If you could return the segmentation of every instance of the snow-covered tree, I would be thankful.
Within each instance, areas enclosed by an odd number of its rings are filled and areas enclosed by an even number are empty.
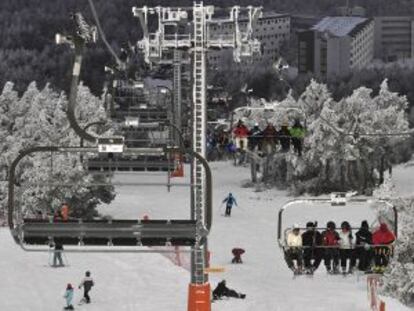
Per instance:
[[[399,212],[399,232],[397,241],[395,246],[393,259],[388,267],[383,279],[384,283],[382,289],[384,294],[394,297],[401,301],[409,306],[414,307],[414,260],[414,230],[413,226],[414,220],[414,198],[395,202]]]
[[[24,213],[31,214],[40,210],[45,213],[49,213],[58,208],[62,202],[67,201],[71,207],[74,216],[90,217],[96,213],[95,208],[99,202],[110,202],[114,196],[112,187],[85,187],[84,184],[95,181],[102,183],[99,177],[92,177],[84,170],[78,153],[39,153],[24,158],[19,164],[17,171],[17,177],[18,187],[16,193],[17,205],[22,207]],[[47,86],[40,92],[33,82],[19,99],[11,84],[6,85],[0,98],[0,109],[7,112],[1,118],[0,135],[7,138],[1,141],[1,162],[7,169],[20,151],[33,146],[79,146],[79,138],[70,127],[66,116],[67,100],[63,93],[57,93]],[[86,87],[81,86],[78,96],[80,122],[81,126],[92,121],[105,120],[105,113],[102,107],[102,101],[92,95]],[[5,208],[7,190],[4,182],[0,190],[1,210]],[[61,187],[53,184],[70,184],[71,186]]]
[[[275,157],[274,161],[284,162],[273,166],[279,170],[285,168],[285,173],[275,172],[275,181],[280,184],[279,178],[283,178],[283,182],[289,187],[296,192],[308,191],[314,193],[355,190],[361,193],[369,193],[384,180],[384,172],[391,167],[391,163],[394,156],[393,152],[405,144],[406,135],[382,135],[387,134],[403,133],[408,131],[408,123],[406,113],[407,101],[405,97],[389,91],[386,79],[381,85],[379,95],[373,96],[372,90],[364,87],[354,90],[353,94],[339,101],[333,100],[326,86],[313,80],[296,102],[290,95],[283,102],[272,104],[279,107],[284,105],[298,107],[305,113],[307,125],[304,143],[304,152],[301,158],[291,156]],[[281,125],[283,113],[271,119],[277,127]],[[260,118],[256,115],[245,116],[257,122]],[[287,116],[291,121],[298,116]],[[262,103],[265,107],[273,105],[270,103]]]

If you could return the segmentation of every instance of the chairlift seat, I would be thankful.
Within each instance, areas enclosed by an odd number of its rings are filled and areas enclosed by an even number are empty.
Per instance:
[[[195,221],[189,220],[131,220],[124,219],[118,220],[92,220],[84,221],[80,220],[58,221],[24,219],[23,223],[18,228],[21,233],[22,243],[30,245],[46,245],[52,242],[58,243],[64,245],[74,245],[97,246],[107,245],[120,246],[135,246],[139,245],[148,246],[162,246],[169,244],[176,246],[191,246],[195,244],[196,229],[196,225]]]

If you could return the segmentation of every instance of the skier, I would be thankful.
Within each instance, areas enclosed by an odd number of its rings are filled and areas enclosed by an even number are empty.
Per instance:
[[[222,298],[223,297],[231,297],[243,299],[247,296],[245,294],[239,293],[234,290],[227,287],[226,285],[226,281],[224,280],[220,281],[217,286],[214,290],[213,293],[213,300],[217,300]]]
[[[318,268],[321,262],[323,255],[323,251],[320,247],[322,244],[322,234],[316,230],[317,223],[308,222],[306,225],[307,232],[306,230],[302,235],[302,244],[304,247],[303,256],[304,262],[304,266],[306,273],[311,274]],[[312,265],[311,260],[314,260]]]
[[[340,246],[339,250],[341,266],[342,273],[346,275],[347,261],[349,260],[350,262],[348,270],[348,273],[352,273],[355,265],[355,260],[354,251],[355,239],[352,233],[350,224],[346,221],[341,223],[341,231],[339,234],[339,246]]]
[[[288,123],[286,122],[284,122],[280,130],[277,134],[277,137],[280,142],[282,150],[282,152],[288,152],[290,149],[290,142],[291,138],[289,129],[288,128]]]
[[[231,217],[231,210],[234,203],[237,207],[238,206],[237,202],[235,198],[232,194],[233,193],[229,193],[229,195],[224,199],[222,203],[226,203],[226,205],[225,216]]]
[[[241,248],[233,248],[232,251],[233,256],[232,263],[243,263],[242,260],[241,255],[245,253],[245,250]]]
[[[84,291],[84,295],[82,299],[82,301],[88,304],[90,303],[90,301],[89,292],[94,285],[94,282],[91,276],[89,275],[91,275],[90,271],[86,271],[85,274],[85,276],[81,283],[80,282],[79,288],[80,290],[83,286]]]
[[[72,302],[74,295],[74,290],[71,284],[69,284],[71,283],[67,284],[67,287],[65,292],[63,298],[65,298],[66,302],[66,307],[64,307],[64,310],[74,310],[74,308],[72,304]]]
[[[324,253],[324,260],[326,268],[328,273],[338,273],[338,262],[339,264],[338,246],[339,236],[335,229],[336,229],[336,224],[332,221],[327,222],[327,229],[322,233],[323,241],[323,245],[326,247]]]
[[[292,128],[290,130],[290,134],[292,138],[292,143],[294,147],[294,151],[298,154],[299,158],[302,154],[302,145],[303,139],[305,135],[305,130],[298,119],[296,119],[294,124]]]
[[[54,247],[53,254],[53,267],[63,267],[64,265],[62,257],[62,254],[64,250],[63,245],[58,242],[53,243],[55,244],[51,244],[51,247]],[[57,261],[59,261],[59,265],[57,265]]]
[[[391,244],[395,241],[395,237],[394,233],[390,231],[386,223],[381,223],[379,228],[373,233],[372,238],[373,243],[374,247],[374,254],[375,263],[374,272],[379,273],[383,273],[388,264],[392,249],[392,245]]]
[[[298,224],[294,224],[292,230],[288,233],[287,238],[287,244],[288,248],[285,252],[285,259],[287,263],[289,268],[293,271],[295,275],[302,273],[302,262],[303,258],[302,251],[302,237],[300,234],[300,229]],[[296,268],[294,264],[294,260],[296,260]]]
[[[372,243],[372,234],[369,230],[368,222],[365,220],[361,222],[361,226],[359,230],[356,234],[356,258],[358,258],[358,269],[361,271],[370,271],[370,266],[372,255],[371,247]]]

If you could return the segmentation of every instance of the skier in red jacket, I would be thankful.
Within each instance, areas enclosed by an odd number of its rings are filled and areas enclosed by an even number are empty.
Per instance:
[[[372,236],[372,240],[374,247],[374,259],[375,261],[374,272],[383,273],[388,264],[390,256],[392,252],[392,246],[391,244],[395,241],[395,237],[394,232],[390,231],[386,223],[381,223],[379,228],[374,232]]]
[[[244,125],[242,120],[239,120],[237,125],[234,129],[233,132],[235,139],[236,145],[239,150],[247,150],[249,132],[250,132],[248,128]]]

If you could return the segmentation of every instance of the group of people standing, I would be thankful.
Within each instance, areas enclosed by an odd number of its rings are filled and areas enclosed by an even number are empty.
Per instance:
[[[279,150],[282,152],[289,152],[292,145],[295,152],[298,156],[302,156],[303,140],[306,132],[299,120],[295,121],[293,126],[289,127],[288,122],[283,122],[279,130],[276,127],[272,122],[268,122],[264,128],[259,127],[259,123],[255,123],[251,129],[247,127],[242,120],[239,120],[235,127],[230,131],[221,130],[219,131],[210,131],[207,136],[207,154],[212,154],[219,149],[218,158],[222,159],[225,154],[233,155],[237,152],[242,152],[248,150],[260,152],[262,154],[269,154]],[[211,158],[216,158],[216,156]]]
[[[381,223],[378,229],[371,232],[367,221],[362,221],[361,226],[354,236],[349,222],[345,221],[341,223],[341,229],[338,233],[336,229],[336,225],[333,221],[329,221],[324,231],[320,232],[316,229],[317,223],[308,222],[306,226],[306,231],[301,234],[299,225],[295,224],[287,236],[287,248],[285,251],[285,258],[289,268],[293,270],[295,274],[300,274],[304,273],[311,274],[319,267],[320,263],[324,260],[327,272],[335,274],[340,273],[353,273],[358,260],[358,269],[367,273],[383,273],[388,264],[389,259],[392,254],[392,244],[395,240],[395,235],[388,227],[386,223]]]
[[[236,147],[241,150],[245,150],[247,148],[254,151],[255,150],[261,151],[268,154],[276,151],[278,145],[280,145],[280,152],[288,152],[292,145],[298,156],[302,156],[302,149],[303,139],[305,135],[305,130],[299,120],[296,120],[293,126],[289,128],[288,123],[284,122],[279,130],[276,129],[275,125],[270,122],[268,122],[265,128],[262,130],[257,122],[252,129],[248,129],[246,125],[240,119],[233,131],[233,134],[235,139]]]

